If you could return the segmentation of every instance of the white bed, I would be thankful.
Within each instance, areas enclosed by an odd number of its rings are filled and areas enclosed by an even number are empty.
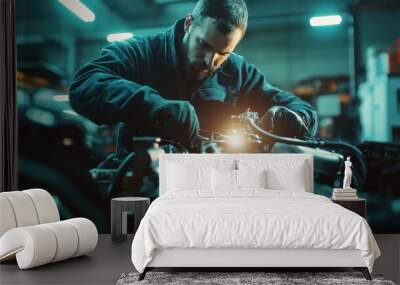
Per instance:
[[[374,261],[381,254],[366,220],[358,215],[332,202],[327,198],[313,193],[313,159],[311,155],[301,154],[166,154],[160,157],[160,197],[153,202],[141,222],[132,244],[132,262],[143,278],[147,270],[156,267],[348,267],[360,268],[366,277],[370,279]],[[209,184],[209,166],[212,167]],[[197,172],[192,177],[194,168]]]

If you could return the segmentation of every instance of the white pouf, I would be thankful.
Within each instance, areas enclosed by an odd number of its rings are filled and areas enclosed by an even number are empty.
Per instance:
[[[17,227],[16,222],[14,214],[10,203],[7,198],[6,198],[2,195],[0,195],[0,237],[6,232],[11,229]]]
[[[98,241],[98,233],[94,223],[85,218],[75,218],[63,221],[59,221],[59,213],[56,205],[53,199],[49,193],[42,189],[32,189],[23,191],[4,192],[0,193],[0,262],[17,258],[16,259],[20,269],[26,269],[86,254],[95,249]]]
[[[60,220],[60,218],[57,206],[54,200],[50,194],[46,191],[42,189],[29,189],[22,192],[28,194],[34,203],[37,215],[38,215],[39,223],[40,224],[55,222]]]

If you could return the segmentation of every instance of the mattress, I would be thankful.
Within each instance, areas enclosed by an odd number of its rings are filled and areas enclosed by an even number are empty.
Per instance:
[[[201,194],[197,190],[166,193],[153,202],[142,220],[133,240],[132,247],[132,261],[136,269],[141,273],[153,257],[155,250],[174,248],[194,248],[202,249],[213,248],[280,249],[308,249],[359,250],[368,269],[372,272],[374,260],[379,256],[380,252],[369,226],[365,219],[333,202],[328,198],[308,192],[258,189],[243,189],[239,191],[223,191],[219,193]]]

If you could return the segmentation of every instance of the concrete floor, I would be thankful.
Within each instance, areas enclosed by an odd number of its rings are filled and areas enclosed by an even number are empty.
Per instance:
[[[124,242],[118,243],[112,242],[109,235],[100,235],[98,245],[95,251],[88,255],[28,270],[19,270],[15,262],[9,262],[0,265],[0,285],[17,284],[115,284],[122,273],[135,271],[130,259],[130,249],[132,236]],[[383,274],[385,278],[393,281],[398,284],[400,281],[400,235],[374,235],[382,252],[382,256],[376,261],[375,265],[374,272]]]
[[[0,265],[0,285],[19,284],[115,284],[122,273],[134,271],[130,256],[132,237],[125,241],[120,243],[116,243],[111,241],[110,235],[99,235],[99,240],[96,250],[86,256],[83,256],[27,270],[19,270],[16,262],[8,262]]]

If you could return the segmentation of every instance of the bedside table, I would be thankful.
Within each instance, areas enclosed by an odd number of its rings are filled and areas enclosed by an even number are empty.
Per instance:
[[[349,200],[343,200],[331,199],[334,203],[338,204],[345,208],[354,212],[361,216],[361,217],[366,218],[366,201],[365,199],[357,198],[359,199]]]
[[[142,218],[143,218],[150,204],[150,199],[142,197],[122,197],[118,198],[113,198],[111,201],[111,233],[112,241],[124,241],[127,237],[127,218],[128,214],[133,214],[134,221],[134,225],[133,234],[135,234],[138,228]]]

